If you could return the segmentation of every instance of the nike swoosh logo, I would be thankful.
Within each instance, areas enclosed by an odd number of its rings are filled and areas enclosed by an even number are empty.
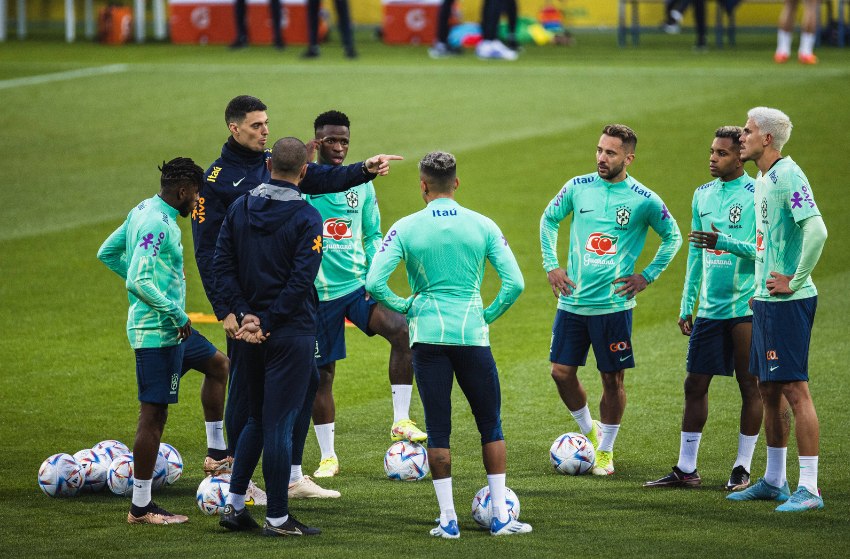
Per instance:
[[[772,366],[771,368],[770,366],[770,371],[773,371],[779,368],[779,366]]]
[[[241,182],[246,178],[244,177],[238,181],[234,181],[233,184],[234,187],[238,187]]]
[[[622,362],[630,358],[631,358],[631,354],[625,357],[621,357],[620,360]]]
[[[686,439],[686,443],[687,441],[688,443],[696,441],[698,439]]]
[[[713,212],[704,212],[706,213],[700,212],[700,217],[704,217],[711,214]]]
[[[580,212],[582,214],[595,211],[592,209],[581,209]]]

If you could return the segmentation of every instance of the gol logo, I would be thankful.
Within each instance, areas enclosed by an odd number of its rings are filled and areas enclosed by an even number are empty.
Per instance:
[[[631,347],[628,341],[619,341],[621,342],[616,342],[609,345],[609,348],[611,352],[625,351],[631,349]]]
[[[608,255],[617,253],[617,248],[618,236],[614,236],[599,232],[593,232],[588,238],[585,248],[587,251],[596,253],[598,255]]]
[[[764,251],[764,236],[762,231],[761,230],[757,230],[756,235],[756,250],[759,251]]]
[[[766,353],[766,359],[770,361],[775,361],[779,359],[775,350],[768,350]]]
[[[425,12],[421,7],[408,10],[405,16],[405,24],[411,31],[418,32],[422,31],[427,26],[427,20]]]
[[[351,226],[352,221],[350,219],[330,218],[323,223],[323,236],[332,238],[335,240],[352,237]]]

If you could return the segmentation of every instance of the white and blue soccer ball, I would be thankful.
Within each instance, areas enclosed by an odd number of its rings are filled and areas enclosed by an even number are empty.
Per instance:
[[[132,496],[134,477],[134,462],[132,453],[128,453],[120,455],[113,460],[108,468],[107,477],[107,484],[112,493],[121,496]]]
[[[589,472],[593,467],[595,460],[595,449],[586,436],[579,433],[567,433],[560,436],[555,440],[550,449],[550,461],[557,472],[570,475],[580,475]]]
[[[121,455],[130,453],[130,449],[123,443],[117,440],[109,439],[100,442],[93,446],[92,448],[95,452],[106,456],[106,462],[110,463]]]
[[[492,516],[492,503],[489,486],[485,486],[477,492],[472,501],[471,511],[472,517],[479,526],[489,529]],[[505,494],[506,504],[508,508],[508,514],[515,519],[519,519],[520,509],[520,503],[518,497],[512,489],[505,487]]]
[[[165,486],[168,473],[168,462],[161,453],[158,452],[152,476],[152,481],[151,490],[158,490]]]
[[[196,501],[199,508],[202,512],[208,515],[218,515],[225,507],[229,493],[231,476],[230,474],[221,474],[219,475],[206,477],[199,485],[196,495]]]
[[[58,453],[49,457],[41,464],[38,474],[38,485],[46,495],[53,497],[67,497],[76,495],[84,485],[85,477],[82,466],[71,455],[64,453]]]
[[[182,457],[178,451],[171,445],[166,443],[161,443],[159,449],[159,455],[165,460],[167,468],[166,467],[165,485],[173,485],[181,476],[183,472],[183,462]]]
[[[384,467],[387,477],[393,480],[416,481],[424,478],[429,472],[429,468],[426,449],[422,445],[408,441],[399,441],[390,446],[384,457]]]
[[[85,479],[82,487],[82,491],[87,492],[101,492],[106,486],[107,476],[109,467],[111,463],[104,454],[99,454],[92,449],[83,449],[73,455],[74,458],[82,467]]]

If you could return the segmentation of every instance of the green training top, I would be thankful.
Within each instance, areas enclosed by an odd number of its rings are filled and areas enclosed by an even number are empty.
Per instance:
[[[178,344],[177,329],[189,320],[185,312],[185,280],[181,239],[181,231],[177,223],[178,211],[156,195],[140,203],[130,211],[124,223],[109,236],[100,248],[97,256],[104,264],[125,280],[130,305],[128,313],[127,332],[130,344],[134,349],[164,347]]]
[[[748,302],[754,292],[754,258],[742,258],[722,250],[701,250],[690,244],[686,272],[680,311],[680,319],[692,314],[699,291],[699,306],[695,316],[712,319],[727,319],[752,315]],[[755,213],[753,209],[754,186],[752,177],[745,173],[741,177],[725,183],[718,178],[695,189],[692,205],[692,230],[711,231],[713,224],[722,234],[747,243],[755,243]]]
[[[367,277],[366,288],[376,299],[396,311],[407,315],[411,345],[417,342],[446,345],[489,346],[489,325],[505,312],[518,298],[524,287],[522,274],[506,239],[493,220],[463,207],[450,198],[439,198],[430,202],[425,209],[403,218],[394,224],[384,239],[373,261]],[[485,310],[479,293],[487,259],[491,262],[501,280],[501,287],[495,300]],[[389,289],[387,281],[400,260],[404,260],[412,295],[407,299],[401,298]]]
[[[570,296],[559,295],[558,309],[582,315],[601,315],[633,308],[636,304],[635,298],[629,299],[624,295],[615,295],[615,279],[632,275],[635,263],[644,245],[648,228],[654,229],[663,240],[652,262],[640,273],[648,283],[654,281],[666,268],[680,247],[682,240],[677,224],[659,196],[630,176],[618,183],[606,182],[596,172],[574,178],[567,182],[546,208],[540,222],[540,236],[544,269],[548,272],[559,267],[556,249],[560,222],[572,213],[569,253],[566,273],[577,286]]]
[[[304,195],[305,200],[320,212],[323,222],[323,254],[321,267],[314,283],[321,301],[333,300],[346,295],[364,286],[369,265],[375,253],[381,244],[380,213],[374,187],[371,181],[343,192],[321,195]]]

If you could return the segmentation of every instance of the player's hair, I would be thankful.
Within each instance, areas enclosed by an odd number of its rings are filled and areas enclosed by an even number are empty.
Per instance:
[[[715,138],[727,138],[731,139],[734,145],[740,146],[740,137],[743,132],[743,128],[738,126],[733,126],[723,126],[719,128],[715,131]]]
[[[622,142],[627,154],[628,153],[633,153],[635,150],[637,142],[637,138],[635,132],[628,126],[620,124],[609,124],[604,127],[602,133],[609,136],[619,138]]]
[[[436,191],[444,193],[450,192],[456,177],[456,160],[454,156],[448,152],[434,151],[425,155],[419,163],[420,174],[426,176],[429,187]]]
[[[228,126],[231,123],[241,123],[245,118],[248,113],[258,111],[267,111],[267,106],[261,100],[255,97],[247,95],[241,95],[231,99],[225,110],[225,121]]]
[[[190,158],[178,157],[164,163],[158,168],[161,172],[160,185],[161,183],[161,191],[171,193],[175,192],[181,187],[187,187],[191,186],[200,189],[203,181],[204,171]]]
[[[297,177],[300,172],[302,167],[307,163],[307,149],[304,143],[299,139],[292,137],[285,137],[276,141],[272,149],[271,159],[272,173],[279,174],[288,177]]]
[[[771,134],[772,140],[771,146],[778,151],[782,149],[789,139],[793,126],[789,117],[783,112],[777,109],[765,107],[756,107],[749,110],[747,114],[748,118],[752,119],[758,127],[762,135]]]
[[[317,116],[314,122],[314,132],[327,125],[334,126],[342,126],[350,128],[350,122],[348,116],[341,112],[336,110],[330,110]]]

